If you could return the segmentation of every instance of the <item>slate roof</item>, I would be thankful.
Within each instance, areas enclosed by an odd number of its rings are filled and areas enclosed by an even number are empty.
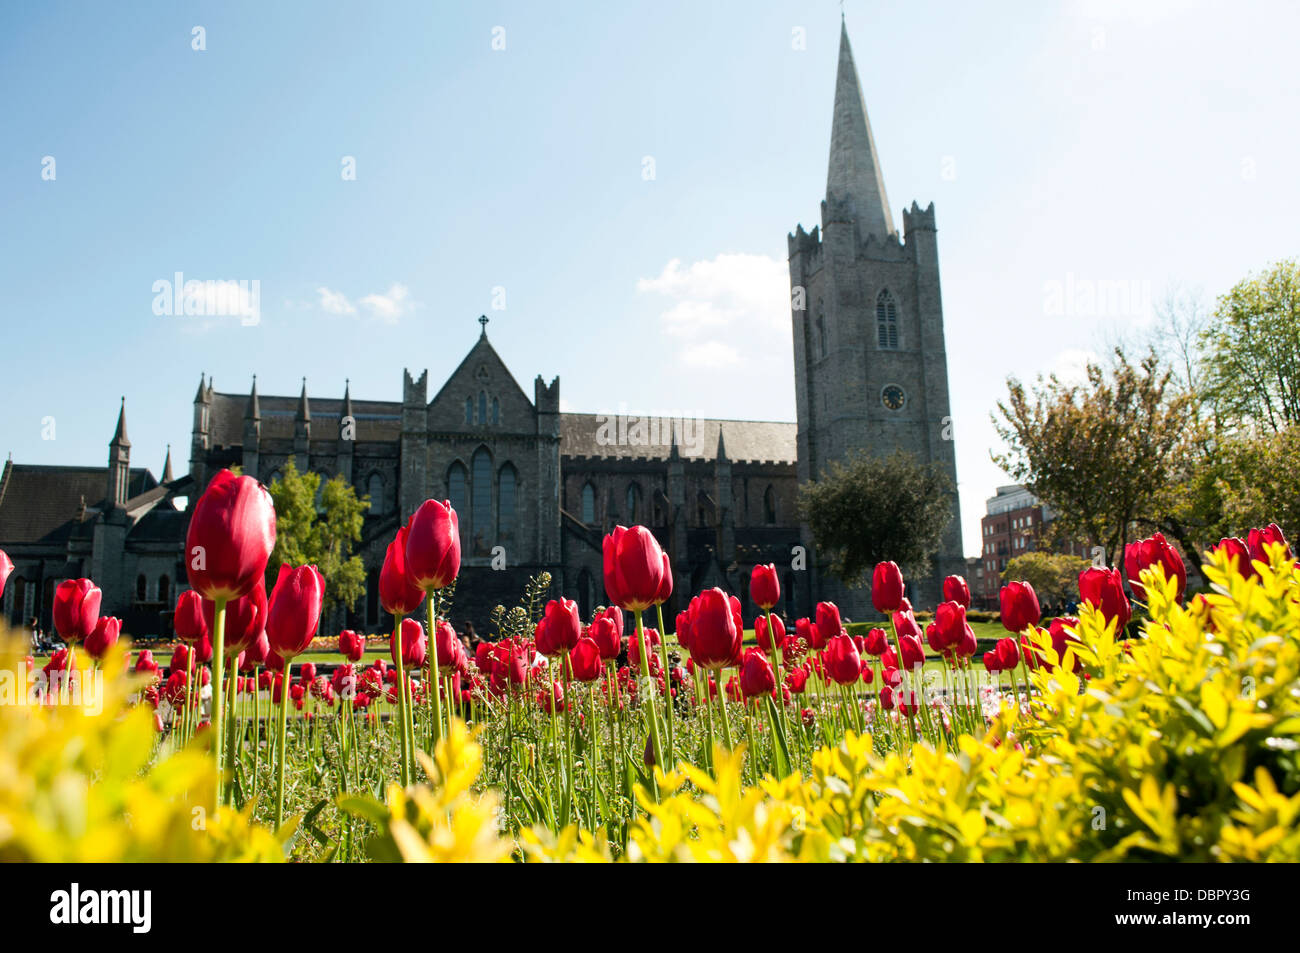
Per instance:
[[[358,441],[397,441],[401,433],[401,402],[360,400],[353,398],[351,402],[356,423],[356,437]],[[249,402],[249,395],[213,392],[210,414],[210,438],[213,446],[242,446],[244,416]],[[258,395],[262,439],[293,438],[295,418],[298,412],[301,396]],[[310,397],[310,411],[313,440],[338,435],[344,400]]]
[[[561,413],[561,453],[563,457],[632,458],[665,459],[669,458],[673,431],[679,433],[679,452],[685,460],[716,460],[719,432],[724,436],[726,457],[733,462],[747,461],[793,463],[797,460],[796,436],[797,424],[790,422],[691,419],[669,423],[670,418],[658,418],[657,432],[647,423],[648,443],[610,442],[603,438],[611,432],[607,426],[603,436],[600,429],[612,418],[608,415]],[[635,418],[629,415],[629,426]]]
[[[79,525],[76,521],[83,499],[87,509],[94,509],[104,501],[107,487],[107,467],[50,466],[18,464],[6,463],[0,482],[0,544],[7,544],[66,541]],[[128,495],[134,497],[157,487],[157,481],[146,468],[131,468]]]

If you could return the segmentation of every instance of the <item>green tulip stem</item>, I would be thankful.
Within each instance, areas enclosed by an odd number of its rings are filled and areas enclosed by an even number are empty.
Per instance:
[[[218,699],[223,687],[224,664],[225,622],[227,599],[219,596],[215,601],[214,636],[213,640],[214,658],[213,698],[212,737],[216,760],[217,771],[215,804],[219,806],[222,802],[225,778],[225,767],[222,748],[224,737],[224,710]]]
[[[764,610],[775,678],[776,693],[775,698],[782,729],[787,738],[790,734],[784,697],[783,682],[781,671],[781,648],[777,646],[770,608]]]
[[[640,610],[634,610],[638,648],[645,699],[645,703],[656,766],[663,770],[667,770],[663,757],[663,752],[649,668],[649,651]],[[654,783],[657,798],[657,779]],[[652,781],[654,777],[652,768]]]
[[[656,604],[656,610],[660,643],[660,655],[665,679],[666,697],[667,748],[669,760],[668,764],[663,765],[665,772],[675,765],[673,684],[672,675],[669,663],[662,611],[662,604]]]
[[[410,785],[410,753],[408,747],[408,722],[406,677],[404,663],[404,650],[401,633],[402,615],[395,615],[395,626],[393,640],[395,660],[399,674],[398,683],[398,716],[400,735],[400,774],[401,784],[404,789]]]
[[[278,744],[277,748],[275,830],[279,830],[283,822],[284,808],[284,781],[287,756],[287,711],[290,692],[290,660],[286,659],[283,663],[281,686],[281,695],[278,726]]]
[[[723,726],[723,735],[726,748],[730,751],[733,747],[732,737],[726,703],[727,699],[726,683],[724,677],[726,667],[717,669],[718,702]]]
[[[260,738],[261,734],[260,707],[259,666],[255,665],[252,674],[254,688],[253,692],[254,714],[254,765],[251,796],[254,800],[258,794],[260,779]]]
[[[441,693],[439,682],[439,663],[436,628],[437,624],[435,590],[431,588],[426,591],[428,623],[428,637],[429,645],[428,654],[430,662],[430,684],[427,689],[432,695],[433,715],[432,737],[430,751],[431,756],[435,753],[437,742],[442,738],[442,716]]]

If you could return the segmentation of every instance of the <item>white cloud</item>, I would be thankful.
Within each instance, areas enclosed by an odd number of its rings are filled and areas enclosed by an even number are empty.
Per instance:
[[[789,349],[789,300],[787,263],[762,255],[729,253],[683,265],[681,258],[670,259],[657,277],[638,279],[636,286],[639,293],[663,295],[670,302],[660,316],[662,333],[680,342],[679,361],[694,367],[726,368],[761,359],[777,348]]]
[[[399,318],[415,309],[416,303],[411,299],[408,287],[400,283],[394,283],[384,292],[375,292],[359,298],[355,304],[342,292],[323,286],[317,289],[319,307],[326,313],[338,315],[358,314],[358,306],[371,317],[389,323],[396,323]]]
[[[718,368],[734,366],[741,363],[740,355],[735,348],[721,341],[710,340],[690,344],[681,352],[681,359],[686,365],[705,368]]]
[[[769,328],[787,328],[789,311],[788,271],[786,263],[765,255],[723,253],[710,260],[697,261],[684,268],[680,259],[670,259],[658,277],[638,279],[637,290],[643,293],[659,293],[675,300],[679,303],[663,315],[665,322],[671,324],[702,317],[711,325],[738,324],[757,325]]]
[[[328,313],[335,314],[354,314],[356,309],[343,293],[322,286],[317,289],[321,309]]]
[[[393,283],[385,293],[372,293],[361,298],[359,302],[371,315],[391,324],[414,308],[414,303],[409,298],[409,288],[399,283]]]
[[[1048,372],[1055,375],[1063,383],[1067,385],[1081,385],[1087,381],[1086,372],[1087,363],[1098,361],[1098,355],[1091,350],[1072,348],[1061,351],[1056,357]]]

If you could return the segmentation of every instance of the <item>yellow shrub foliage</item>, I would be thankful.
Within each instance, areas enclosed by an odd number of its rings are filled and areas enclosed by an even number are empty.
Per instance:
[[[92,704],[26,704],[26,663],[16,640],[0,633],[0,676],[8,681],[0,711],[0,861],[105,862],[170,861],[275,861],[282,858],[281,845],[267,829],[251,824],[247,815],[228,808],[212,810],[215,780],[211,755],[193,748],[155,760],[155,733],[149,706],[127,706],[128,695],[140,687],[126,672],[124,650],[111,650],[98,673],[82,667],[77,677],[94,681],[99,693]]]

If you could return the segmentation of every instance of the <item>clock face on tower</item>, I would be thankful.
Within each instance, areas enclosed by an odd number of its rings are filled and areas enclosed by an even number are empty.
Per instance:
[[[906,395],[903,389],[897,384],[888,384],[882,390],[881,395],[881,399],[883,406],[892,411],[897,411],[902,409],[906,400]]]

